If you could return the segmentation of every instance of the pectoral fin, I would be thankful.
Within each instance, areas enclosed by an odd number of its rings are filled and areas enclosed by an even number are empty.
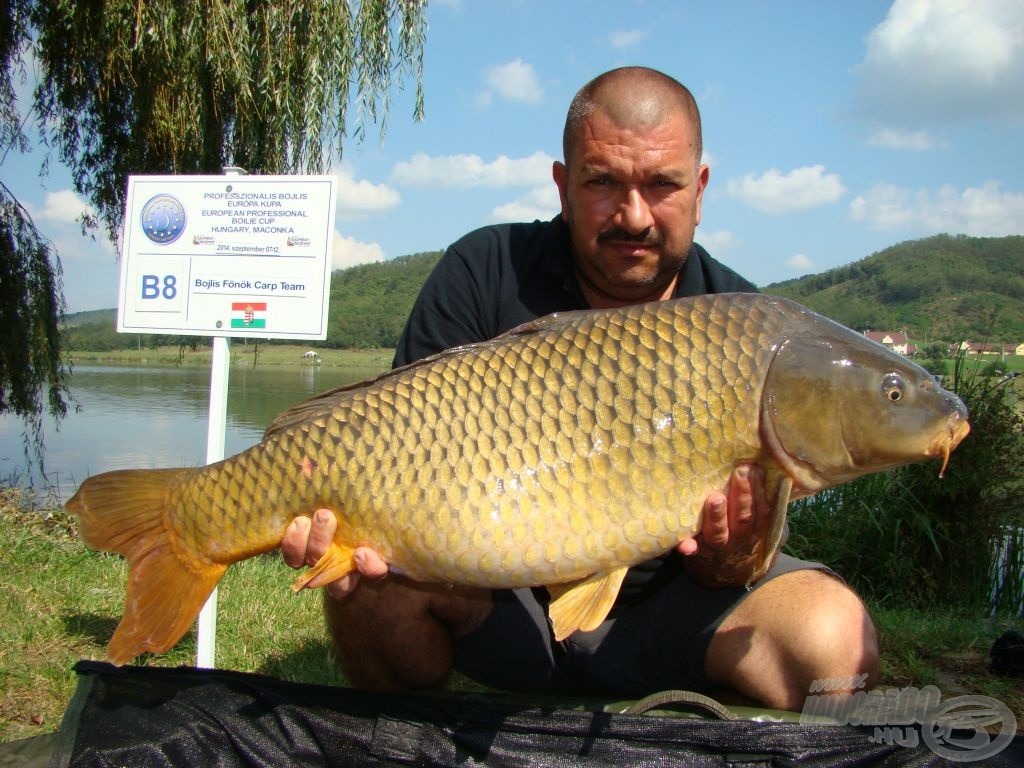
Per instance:
[[[585,579],[565,584],[547,586],[552,599],[548,609],[556,640],[562,640],[576,630],[591,631],[602,623],[611,609],[628,568],[622,567],[609,572],[597,573]]]
[[[314,588],[323,586],[357,569],[354,560],[354,549],[342,546],[337,543],[333,543],[321,559],[292,584],[293,591],[297,592],[306,587]]]
[[[771,522],[762,544],[761,561],[752,576],[749,583],[753,583],[763,577],[774,561],[775,555],[784,543],[787,529],[787,511],[792,492],[793,482],[789,476],[784,476],[780,479],[773,507]]]

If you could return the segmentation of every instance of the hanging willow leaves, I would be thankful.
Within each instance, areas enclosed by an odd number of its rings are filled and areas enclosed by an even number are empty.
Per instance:
[[[385,130],[391,93],[409,75],[416,81],[413,118],[421,119],[425,0],[106,0],[102,3],[77,0],[0,0],[0,167],[9,153],[30,148],[23,126],[30,117],[41,127],[44,140],[71,171],[74,189],[90,203],[83,229],[102,225],[115,246],[121,231],[128,175],[219,173],[227,166],[241,166],[251,173],[320,173],[342,152],[351,102],[357,110],[352,134],[361,141],[368,122]],[[67,369],[62,360],[58,325],[65,309],[57,251],[8,188],[0,183],[0,398],[0,414],[16,413],[26,426],[26,444],[42,462],[42,412],[61,418],[68,408]],[[15,84],[24,82],[26,53],[40,73],[32,104],[19,110]]]
[[[20,418],[25,426],[25,445],[28,458],[43,466],[42,415],[45,411],[58,418],[67,411],[67,370],[61,360],[59,345],[59,319],[63,311],[60,262],[50,241],[37,230],[30,216],[4,183],[0,182],[0,328],[0,414],[11,413]],[[0,2],[0,165],[10,151],[26,151],[29,144],[23,129],[24,118],[18,109],[15,84],[25,77],[20,56],[29,35],[28,2]]]
[[[261,0],[185,0],[173,3],[144,0],[108,0],[102,4],[60,0],[36,4],[32,20],[38,32],[38,58],[42,74],[36,102],[60,158],[71,168],[76,189],[90,201],[114,242],[121,227],[127,175],[147,173],[220,173],[225,166],[239,166],[251,173],[322,173],[332,157],[340,156],[352,96],[359,108],[354,133],[361,140],[367,122],[386,125],[390,92],[409,73],[416,79],[415,118],[423,116],[422,68],[425,0]]]
[[[67,412],[67,371],[61,360],[59,345],[59,321],[64,309],[61,287],[61,266],[52,245],[35,227],[30,217],[4,184],[0,183],[0,327],[5,328],[0,345],[0,413],[14,413],[26,426],[26,449],[32,452],[31,458],[43,466],[42,420],[44,410],[59,419]]]

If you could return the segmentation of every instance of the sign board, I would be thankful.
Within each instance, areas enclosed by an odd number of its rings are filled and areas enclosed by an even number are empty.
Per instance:
[[[337,180],[332,176],[265,176],[217,175],[213,176],[134,176],[129,178],[119,296],[118,332],[236,337],[326,339]]]

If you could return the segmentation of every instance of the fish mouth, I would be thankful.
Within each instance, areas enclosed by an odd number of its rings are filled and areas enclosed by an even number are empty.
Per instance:
[[[967,435],[970,431],[970,425],[962,415],[958,414],[950,419],[944,432],[934,438],[930,444],[926,452],[928,456],[942,458],[942,464],[939,474],[940,478],[944,477],[951,453]]]

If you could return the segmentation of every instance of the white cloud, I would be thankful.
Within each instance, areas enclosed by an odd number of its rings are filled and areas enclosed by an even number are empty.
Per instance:
[[[740,243],[739,239],[729,230],[698,230],[694,239],[704,247],[714,256],[719,253],[735,249]]]
[[[608,34],[609,44],[616,49],[621,49],[629,47],[641,41],[647,37],[647,33],[639,30],[614,30]]]
[[[493,209],[489,218],[493,222],[512,222],[540,220],[549,220],[559,212],[561,208],[557,187],[551,182],[533,188],[525,195],[509,203],[497,207]]]
[[[879,130],[872,134],[868,140],[868,145],[894,149],[902,149],[916,151],[927,151],[948,148],[948,143],[934,138],[926,131],[921,130],[915,131],[888,128]]]
[[[554,159],[540,150],[524,158],[512,158],[502,155],[487,163],[477,155],[467,154],[432,157],[419,151],[408,161],[398,163],[392,168],[391,179],[396,184],[415,187],[453,188],[480,187],[498,188],[539,185],[551,179],[551,167]]]
[[[1024,3],[1014,0],[895,0],[885,20],[869,34],[864,61],[857,68],[860,107],[891,122],[910,124],[931,120],[950,120],[968,117],[1024,117],[1024,100],[1020,96],[1020,84],[1024,78]]]
[[[803,254],[796,254],[785,261],[787,266],[795,270],[802,271],[807,271],[812,270],[815,266],[815,262]]]
[[[79,226],[79,220],[84,213],[92,214],[94,209],[71,189],[64,189],[53,192],[47,192],[40,207],[29,204],[25,204],[34,220],[38,222],[44,222],[61,225],[72,225]]]
[[[52,242],[62,263],[73,270],[75,264],[94,266],[98,273],[105,268],[113,267],[115,290],[117,279],[116,251],[102,227],[95,234],[95,238],[81,234],[81,217],[84,212],[94,216],[94,209],[71,189],[63,189],[46,193],[40,205],[27,201],[23,202],[36,225],[43,235]],[[72,280],[78,282],[76,272],[65,272],[65,286],[70,285]]]
[[[539,103],[543,97],[543,89],[533,67],[520,59],[515,60],[490,68],[484,72],[483,77],[486,89],[478,98],[478,106],[489,106],[494,93],[508,101],[531,104]]]
[[[384,261],[385,255],[381,246],[376,243],[365,243],[357,241],[353,238],[343,236],[335,230],[334,235],[332,261],[332,269],[342,269],[359,264]]]
[[[969,187],[961,192],[948,184],[936,190],[910,190],[893,185],[877,185],[866,193],[858,196],[850,204],[850,218],[856,222],[863,222],[873,229],[880,230],[904,229],[923,234],[946,233],[966,234],[976,236],[1001,236],[1024,233],[1024,192],[1012,192],[1003,190],[999,181],[987,181],[979,187]]]
[[[876,185],[864,195],[859,195],[851,201],[849,209],[852,221],[867,223],[871,228],[881,230],[902,228],[910,225],[916,216],[916,208],[912,203],[912,195],[908,190],[892,185]]]
[[[826,173],[824,165],[816,165],[797,168],[785,174],[773,168],[758,176],[749,174],[740,179],[730,179],[726,185],[726,193],[745,204],[763,212],[776,215],[806,210],[835,202],[846,192],[838,174]]]
[[[344,219],[356,218],[364,214],[391,209],[398,205],[401,199],[399,193],[385,184],[374,184],[366,180],[356,180],[350,170],[343,170],[337,174],[338,181],[337,190],[337,205],[338,217]]]

